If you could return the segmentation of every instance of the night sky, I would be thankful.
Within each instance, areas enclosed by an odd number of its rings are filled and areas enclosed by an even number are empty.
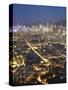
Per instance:
[[[66,8],[64,7],[60,7],[48,6],[44,6],[30,5],[16,4],[14,4],[13,7],[13,22],[14,26],[16,24],[26,24],[30,25],[28,24],[39,23],[44,23],[49,21],[53,23],[60,21],[66,20]]]

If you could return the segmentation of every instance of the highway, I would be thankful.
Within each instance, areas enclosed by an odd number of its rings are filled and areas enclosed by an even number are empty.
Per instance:
[[[26,43],[35,54],[41,58],[41,60],[43,60],[46,64],[46,66],[49,66],[50,64],[49,60],[45,58],[42,57],[31,45],[27,40]]]

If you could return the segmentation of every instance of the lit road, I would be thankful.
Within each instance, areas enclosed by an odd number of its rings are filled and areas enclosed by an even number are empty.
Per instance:
[[[48,67],[50,63],[51,62],[47,61],[49,60],[44,58],[32,47],[28,41],[26,41],[26,44],[30,47],[33,52],[34,50],[34,54],[35,53],[47,64]]]

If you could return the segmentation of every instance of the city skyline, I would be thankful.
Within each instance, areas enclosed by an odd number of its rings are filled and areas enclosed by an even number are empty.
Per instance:
[[[30,5],[12,4],[10,7],[9,18],[9,39],[9,75],[10,73],[9,81],[10,85],[18,86],[21,85],[26,85],[49,84],[62,83],[66,83],[66,9],[65,7],[47,6]],[[65,21],[64,23],[62,22]]]

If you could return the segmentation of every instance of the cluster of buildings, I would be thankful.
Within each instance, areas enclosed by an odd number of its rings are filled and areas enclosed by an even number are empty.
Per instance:
[[[12,49],[12,51],[10,51],[10,72],[14,73],[13,74],[13,79],[15,83],[20,84],[42,84],[51,83],[55,81],[56,82],[65,82],[66,78],[65,76],[66,74],[66,27],[62,25],[56,25],[47,23],[46,25],[38,24],[40,25],[30,25],[32,26],[20,25],[14,26],[10,28],[10,35],[12,32],[13,36],[13,38],[11,35],[10,42],[12,38],[13,45],[12,43],[10,46]],[[51,64],[47,66],[45,62],[41,59],[47,59]],[[29,45],[25,42],[27,41],[30,45]],[[13,55],[11,58],[11,53],[13,53]]]
[[[46,25],[41,24],[37,25],[25,26],[27,25],[20,25],[16,24],[18,25],[12,27],[11,29],[10,27],[10,32],[13,32],[13,40],[17,40],[18,39],[23,38],[23,40],[27,39],[29,41],[43,42],[47,42],[50,41],[57,42],[55,41],[63,43],[67,42],[66,41],[66,26],[62,25],[51,24],[47,23]]]

